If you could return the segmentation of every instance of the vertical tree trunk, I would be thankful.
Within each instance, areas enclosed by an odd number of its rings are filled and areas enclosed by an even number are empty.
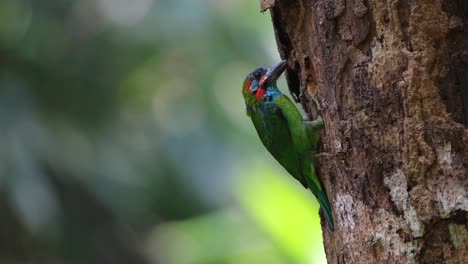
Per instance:
[[[262,2],[263,8],[270,8],[281,58],[288,60],[287,80],[291,93],[314,118],[319,112],[327,124],[322,132],[321,154],[317,158],[319,173],[333,208],[336,230],[332,233],[322,221],[325,249],[329,263],[468,263],[467,196],[468,176],[468,10],[467,0],[277,0]],[[315,92],[321,111],[311,99]]]

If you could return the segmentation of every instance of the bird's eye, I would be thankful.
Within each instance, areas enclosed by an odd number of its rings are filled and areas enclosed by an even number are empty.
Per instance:
[[[259,79],[261,77],[261,73],[259,72],[258,72],[254,73],[254,75],[255,79]]]

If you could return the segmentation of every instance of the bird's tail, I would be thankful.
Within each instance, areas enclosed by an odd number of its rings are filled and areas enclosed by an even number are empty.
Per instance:
[[[316,195],[318,201],[324,214],[326,219],[329,226],[332,231],[334,230],[334,223],[331,208],[328,198],[327,198],[325,193],[321,190],[319,190]]]
[[[334,229],[334,223],[330,204],[328,199],[325,193],[321,188],[313,166],[311,166],[312,168],[312,177],[306,177],[307,183],[308,181],[309,188],[316,198],[317,199],[324,214],[330,229],[333,231]]]

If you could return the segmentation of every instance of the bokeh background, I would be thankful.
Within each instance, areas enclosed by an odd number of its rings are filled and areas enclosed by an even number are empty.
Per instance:
[[[258,66],[271,64],[279,60],[269,13],[260,14],[258,1],[241,0],[0,0],[0,263],[201,263],[325,263],[316,200],[286,173],[263,148],[245,112],[240,85],[246,74]]]

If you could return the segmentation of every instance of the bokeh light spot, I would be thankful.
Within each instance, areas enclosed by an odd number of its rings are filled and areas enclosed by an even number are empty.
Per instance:
[[[113,23],[118,26],[131,26],[137,23],[143,19],[148,13],[151,9],[154,0],[99,0],[99,6],[100,10],[106,18]]]

